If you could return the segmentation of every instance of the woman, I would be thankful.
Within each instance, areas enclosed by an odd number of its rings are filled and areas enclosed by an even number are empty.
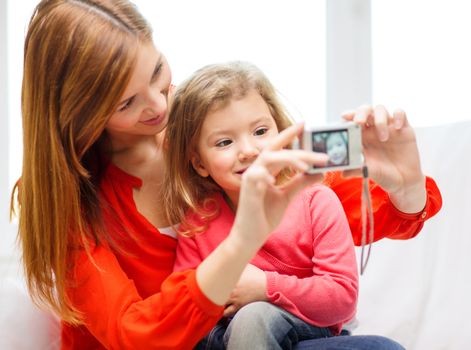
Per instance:
[[[134,349],[159,348],[191,348],[216,324],[245,266],[279,221],[289,199],[301,188],[317,178],[298,176],[283,188],[273,187],[271,173],[286,165],[302,170],[313,164],[325,164],[325,157],[298,151],[279,151],[301,131],[297,126],[286,130],[263,153],[244,175],[239,209],[231,233],[224,243],[195,270],[172,274],[176,241],[168,232],[159,195],[161,181],[164,176],[162,134],[167,120],[171,73],[164,56],[154,47],[149,25],[128,1],[109,1],[50,0],[40,2],[30,22],[25,43],[22,106],[24,137],[23,172],[18,188],[19,210],[19,233],[27,282],[32,298],[57,312],[63,321],[61,346],[65,349],[113,348]],[[382,190],[374,194],[378,201],[395,209],[394,218],[406,229],[394,228],[390,234],[411,236],[417,233],[422,225],[421,209],[430,207],[431,197],[426,195],[425,178],[419,169],[399,168],[393,157],[378,164],[378,169],[386,165],[398,171],[384,174],[373,171],[373,177],[389,194]],[[339,192],[348,215],[357,220],[350,212],[357,198],[349,182],[333,176],[329,181]],[[389,152],[397,135],[393,134],[390,142],[382,144],[372,135],[371,145],[379,145],[370,158],[379,152]],[[378,121],[382,129],[390,123],[379,113],[369,113],[364,123]],[[406,124],[402,126],[412,138],[404,147],[415,149],[410,162],[418,160],[413,132]],[[397,210],[418,214],[404,218]],[[432,216],[439,208],[435,206],[427,212]],[[378,339],[350,337],[367,342]],[[362,119],[360,114],[349,118]],[[378,209],[378,218],[385,213]]]

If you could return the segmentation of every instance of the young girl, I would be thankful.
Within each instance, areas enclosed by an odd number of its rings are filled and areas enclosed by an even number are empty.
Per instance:
[[[234,220],[234,211],[238,208],[242,173],[255,161],[266,144],[290,123],[272,85],[259,69],[249,63],[233,62],[225,64],[207,66],[198,71],[177,89],[169,118],[167,132],[168,152],[166,157],[171,175],[167,179],[167,209],[171,222],[182,222],[179,231],[190,238],[181,237],[178,241],[176,262],[174,270],[179,271],[197,267],[226,237]],[[325,186],[315,185],[298,194],[289,206],[281,223],[251,262],[266,274],[266,282],[259,294],[260,302],[247,304],[235,314],[227,329],[221,322],[204,341],[203,348],[216,348],[226,346],[231,349],[259,348],[264,349],[290,348],[300,340],[338,335],[344,323],[355,315],[358,287],[358,279],[352,238],[343,209],[336,195]],[[291,175],[285,171],[278,174],[277,181],[283,181]]]

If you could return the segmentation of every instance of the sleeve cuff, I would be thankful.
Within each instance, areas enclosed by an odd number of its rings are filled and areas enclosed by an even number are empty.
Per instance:
[[[392,208],[396,213],[400,217],[404,219],[419,222],[423,222],[431,217],[436,214],[436,211],[431,208],[432,204],[431,197],[434,193],[439,193],[438,188],[433,179],[427,176],[426,179],[426,190],[427,194],[426,203],[424,207],[420,212],[414,213],[405,213],[399,210],[391,204]]]

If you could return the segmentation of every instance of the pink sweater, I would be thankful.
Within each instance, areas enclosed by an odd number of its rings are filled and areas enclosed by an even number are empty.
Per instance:
[[[332,190],[322,185],[315,185],[300,193],[290,204],[280,224],[250,263],[265,271],[267,280],[267,298],[274,304],[290,312],[310,324],[321,327],[330,327],[334,334],[339,333],[343,323],[353,318],[355,313],[358,294],[358,276],[353,241],[344,211],[337,197]],[[217,195],[216,199],[220,208],[220,214],[209,225],[207,231],[191,238],[180,237],[178,241],[177,254],[174,271],[180,271],[195,267],[211,253],[224,239],[229,234],[235,216],[221,195]]]

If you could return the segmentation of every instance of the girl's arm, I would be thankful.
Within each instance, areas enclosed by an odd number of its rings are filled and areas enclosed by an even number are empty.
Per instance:
[[[255,265],[262,266],[269,260],[270,265],[276,266],[275,271],[262,271],[253,266],[245,271],[231,298],[225,314],[233,313],[247,303],[258,300],[267,300],[284,309],[311,324],[322,327],[331,327],[334,332],[339,332],[343,323],[351,319],[355,314],[358,292],[358,278],[354,248],[347,221],[338,199],[332,191],[325,187],[316,186],[301,194],[299,202],[287,212],[287,217],[276,231],[275,239],[269,241],[254,261]],[[306,256],[306,252],[311,252],[312,256]]]

